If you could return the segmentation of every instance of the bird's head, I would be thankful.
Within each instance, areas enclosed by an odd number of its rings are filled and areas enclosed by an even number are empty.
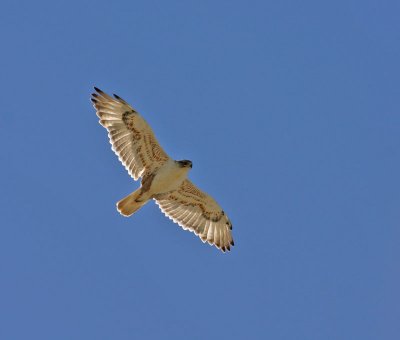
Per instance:
[[[179,160],[181,161],[176,161],[177,164],[182,168],[192,168],[192,162],[189,160]]]

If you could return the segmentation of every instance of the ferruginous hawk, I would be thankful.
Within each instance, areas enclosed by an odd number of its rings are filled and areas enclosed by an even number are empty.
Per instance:
[[[117,203],[117,209],[123,216],[130,216],[151,199],[154,199],[164,214],[185,229],[195,233],[203,241],[215,246],[224,252],[230,249],[234,244],[231,233],[232,225],[225,213],[213,198],[196,187],[187,177],[189,171],[192,167],[192,162],[188,160],[175,161],[169,157],[159,144],[151,128],[141,116],[130,105],[117,95],[112,97],[95,87],[96,93],[93,93],[91,98],[101,125],[107,129],[110,142],[113,150],[134,180],[141,178],[141,187],[124,198]]]

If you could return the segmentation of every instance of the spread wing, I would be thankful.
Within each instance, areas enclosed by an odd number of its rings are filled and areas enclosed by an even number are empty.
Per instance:
[[[112,97],[95,87],[96,93],[93,93],[91,99],[96,110],[96,114],[100,119],[99,123],[108,130],[108,134],[112,148],[131,176],[136,180],[147,172],[151,172],[170,158],[161,147],[156,139],[152,130],[143,118],[127,103],[121,98],[116,95]]]
[[[202,239],[203,243],[207,241],[210,245],[214,245],[223,251],[230,250],[230,246],[234,244],[231,233],[232,225],[230,221],[221,208],[212,197],[203,192],[199,189],[189,180],[185,180],[177,190],[172,192],[158,195],[155,198],[156,202],[164,213],[167,216],[184,229],[193,232]]]

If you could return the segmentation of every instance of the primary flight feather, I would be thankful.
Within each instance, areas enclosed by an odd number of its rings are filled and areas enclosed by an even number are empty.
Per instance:
[[[231,232],[232,225],[229,219],[221,208],[213,198],[199,189],[187,178],[188,172],[192,167],[192,162],[187,160],[175,161],[169,157],[159,144],[151,128],[141,116],[130,105],[117,95],[112,97],[95,87],[96,93],[93,93],[91,98],[101,125],[107,129],[112,149],[134,180],[142,179],[140,188],[124,198],[117,203],[117,209],[123,216],[130,216],[151,199],[154,199],[164,214],[185,229],[194,232],[203,241],[215,246],[224,252],[234,245]]]

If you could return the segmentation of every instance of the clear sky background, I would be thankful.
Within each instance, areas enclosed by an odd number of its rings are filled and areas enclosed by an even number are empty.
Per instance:
[[[0,181],[1,218],[0,255],[0,339],[288,339],[399,339],[400,297],[399,245],[400,233],[400,1],[61,1],[7,1],[2,2],[0,16],[1,60]],[[121,96],[134,106],[152,126],[161,144],[174,159],[192,159],[194,166],[189,178],[216,198],[233,222],[235,246],[227,255],[207,245],[163,216],[153,201],[128,220],[119,215],[114,206],[117,201],[138,187],[119,163],[89,101],[93,85]]]

